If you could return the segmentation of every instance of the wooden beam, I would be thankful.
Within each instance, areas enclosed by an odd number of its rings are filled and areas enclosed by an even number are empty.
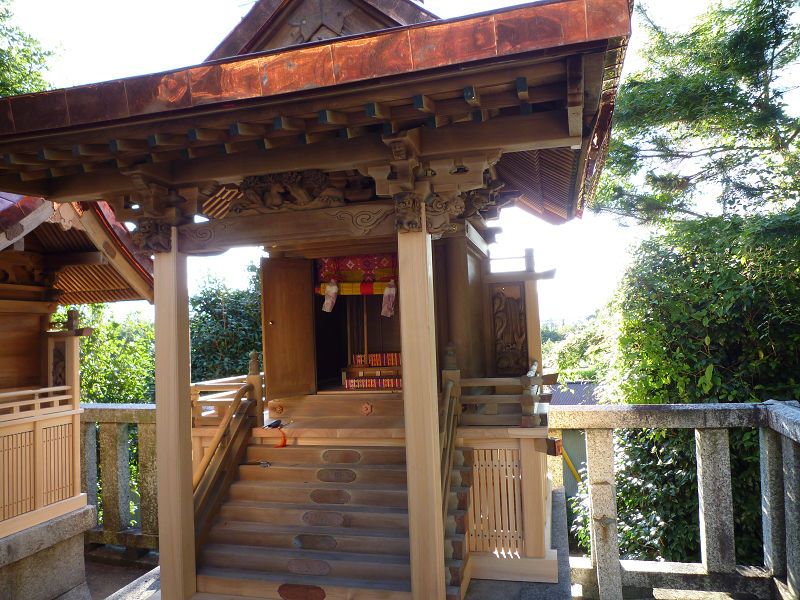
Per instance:
[[[219,142],[228,140],[229,136],[227,131],[205,128],[191,128],[187,131],[187,135],[190,142]]]
[[[438,381],[433,292],[432,251],[430,235],[424,232],[398,233],[398,257],[400,289],[402,356],[404,375],[404,414],[406,437],[406,461],[414,467],[408,471],[408,504],[412,597],[416,600],[426,600],[445,597],[444,565],[442,551],[444,528],[441,511],[434,509],[442,503],[438,417]],[[422,223],[426,219],[423,210]]]
[[[318,121],[322,124],[328,124],[345,125],[349,123],[349,115],[346,113],[324,109],[319,111],[318,112]]]
[[[500,117],[481,123],[461,123],[434,130],[421,129],[421,155],[445,154],[456,152],[462,153],[498,149],[509,152],[559,147],[567,147],[581,143],[581,138],[570,136],[567,130],[565,110],[557,110],[526,116],[514,116]]]
[[[266,136],[268,129],[266,125],[238,122],[234,122],[229,125],[229,131],[231,136],[254,137],[262,137]]]
[[[164,147],[177,147],[184,146],[187,141],[183,135],[163,133],[149,134],[147,138],[148,145],[153,148]]]
[[[535,273],[533,249],[527,248],[525,252],[525,262],[527,274],[535,277],[526,280],[524,284],[525,292],[525,301],[528,353],[528,362],[538,361],[537,373],[542,374],[542,349],[540,316],[537,283],[537,279],[552,278],[555,274],[555,269],[541,274]]]
[[[38,158],[42,161],[60,161],[64,160],[73,161],[75,157],[70,150],[57,149],[51,148],[42,148],[37,151]]]
[[[391,119],[391,107],[387,105],[377,102],[370,102],[365,105],[365,112],[367,116],[379,119]]]
[[[544,272],[504,272],[487,274],[485,279],[487,283],[498,284],[544,280],[554,278],[556,272],[555,268]]]
[[[584,83],[583,70],[583,55],[569,56],[567,62],[567,109],[569,133],[574,136],[582,136],[583,128]]]
[[[201,223],[190,223],[179,227],[179,247],[181,252],[192,254],[201,254],[226,250],[230,247],[252,245],[265,245],[269,248],[278,248],[285,244],[302,243],[308,244],[356,239],[364,243],[373,239],[394,234],[394,205],[390,202],[373,202],[367,204],[346,206],[308,211],[279,212],[227,218],[223,221],[213,220]],[[315,225],[312,229],[308,225],[312,220]]]
[[[8,165],[31,165],[40,166],[42,165],[42,161],[37,154],[31,154],[16,152],[11,153],[3,153],[3,161]]]
[[[110,150],[112,153],[125,152],[149,152],[150,148],[147,140],[141,139],[114,139],[110,140],[109,145]]]
[[[14,300],[0,300],[0,313],[31,313],[50,314],[56,311],[57,304],[53,302],[30,301]]]
[[[277,116],[273,118],[273,126],[276,131],[286,130],[289,131],[305,131],[306,127],[306,123],[304,119],[284,116]]]
[[[196,592],[196,575],[191,448],[191,414],[186,405],[190,397],[189,324],[187,274],[187,257],[177,251],[178,241],[177,230],[172,228],[172,252],[155,254],[155,340],[157,434],[156,438],[158,471],[158,515],[162,597],[187,600]]]
[[[523,77],[518,77],[515,81],[515,87],[517,96],[520,101],[527,102],[529,99],[529,89],[528,85],[527,78]]]
[[[436,102],[428,96],[422,94],[418,94],[413,96],[413,104],[414,108],[420,111],[432,114],[436,112]]]
[[[465,87],[463,91],[464,99],[470,106],[475,107],[481,107],[481,97],[475,85],[471,85],[466,87]]]
[[[75,157],[87,157],[104,156],[109,153],[109,147],[104,144],[75,144],[72,148],[72,152]]]
[[[107,260],[102,253],[98,251],[92,252],[80,252],[51,255],[45,255],[44,260],[45,268],[51,270],[57,270],[67,266],[78,265],[88,265],[107,264]]]

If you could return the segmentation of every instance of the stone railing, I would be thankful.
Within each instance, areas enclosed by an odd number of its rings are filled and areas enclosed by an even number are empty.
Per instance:
[[[550,425],[553,430],[577,429],[586,431],[587,479],[591,511],[591,558],[570,558],[572,583],[581,584],[585,598],[598,597],[604,600],[622,600],[623,589],[653,589],[696,590],[746,594],[759,598],[799,599],[800,595],[800,406],[795,402],[769,402],[758,404],[646,405],[559,406],[551,408]],[[614,463],[613,430],[620,428],[695,429],[700,517],[701,563],[680,563],[619,560]],[[760,430],[760,449],[764,567],[742,567],[735,564],[733,507],[728,432],[730,428],[756,428]]]
[[[98,480],[102,514],[101,523],[85,534],[86,544],[104,544],[125,547],[129,558],[135,558],[140,552],[158,549],[158,533],[156,465],[156,408],[154,404],[82,404],[81,427],[82,488],[87,494],[89,503],[98,506]],[[138,450],[138,494],[132,490],[130,477],[129,446],[130,433],[133,428],[137,430]]]

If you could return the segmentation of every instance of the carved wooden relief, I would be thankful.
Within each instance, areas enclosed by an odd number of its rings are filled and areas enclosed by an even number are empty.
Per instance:
[[[339,206],[343,206],[345,202],[343,191],[331,186],[328,175],[319,170],[307,170],[245,177],[239,187],[242,195],[232,200],[229,212],[231,216],[241,216],[251,214],[261,214],[284,210],[309,210]]]
[[[51,386],[62,386],[66,385],[66,369],[65,354],[66,346],[65,342],[56,340],[52,343],[50,366]]]
[[[143,252],[169,252],[171,248],[171,227],[169,224],[157,219],[140,219],[136,229],[131,234],[132,239]]]
[[[524,287],[519,284],[506,284],[490,287],[491,303],[494,332],[495,360],[495,370],[497,375],[507,375],[516,376],[525,373],[528,367],[528,359],[525,306]]]

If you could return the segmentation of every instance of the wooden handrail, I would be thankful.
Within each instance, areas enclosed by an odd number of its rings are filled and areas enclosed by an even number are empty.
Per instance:
[[[245,384],[239,388],[232,402],[228,407],[224,416],[218,427],[200,464],[193,475],[193,490],[196,492],[216,451],[228,428],[234,415],[235,415],[239,408],[245,395],[253,389],[252,384]]]
[[[455,440],[458,421],[458,413],[460,406],[460,399],[452,393],[454,388],[454,380],[448,380],[445,386],[444,397],[442,405],[443,412],[440,418],[441,478],[443,519],[446,521],[448,505],[448,491],[450,486],[455,448]]]

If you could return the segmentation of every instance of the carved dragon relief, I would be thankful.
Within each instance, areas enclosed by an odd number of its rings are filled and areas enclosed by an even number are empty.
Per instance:
[[[344,192],[331,185],[328,175],[319,170],[307,170],[299,172],[295,171],[257,176],[246,176],[238,187],[242,194],[231,202],[229,213],[234,216],[242,216],[252,214],[261,214],[285,210],[309,210],[341,206],[345,204]]]
[[[521,290],[520,297],[514,297],[506,294],[502,288],[497,288],[492,295],[492,311],[495,339],[495,367],[498,375],[518,375],[525,372],[528,367],[527,339],[525,305]]]

